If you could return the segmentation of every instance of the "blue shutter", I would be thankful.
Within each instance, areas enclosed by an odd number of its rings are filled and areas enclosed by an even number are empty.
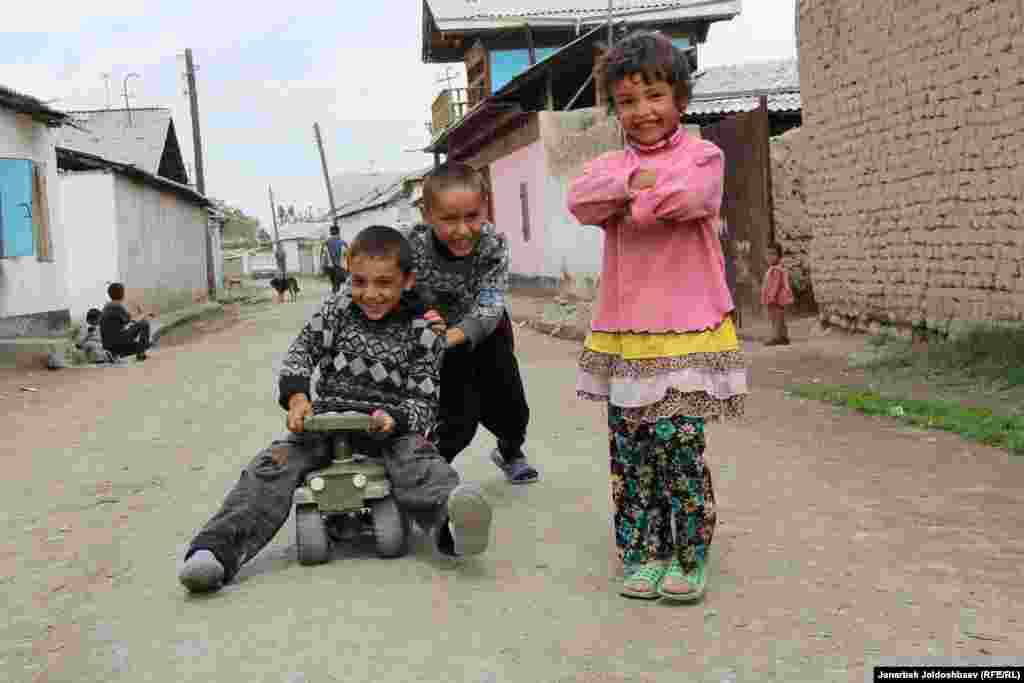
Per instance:
[[[0,236],[2,236],[2,257],[31,256],[34,252],[34,238],[32,212],[33,203],[32,188],[32,161],[20,159],[0,159]]]

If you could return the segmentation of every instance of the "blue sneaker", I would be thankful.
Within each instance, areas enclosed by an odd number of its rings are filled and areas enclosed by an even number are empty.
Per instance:
[[[539,474],[536,469],[529,464],[525,456],[521,452],[519,457],[511,461],[506,461],[500,450],[496,448],[491,452],[491,460],[504,474],[509,483],[515,485],[531,484],[539,480]]]

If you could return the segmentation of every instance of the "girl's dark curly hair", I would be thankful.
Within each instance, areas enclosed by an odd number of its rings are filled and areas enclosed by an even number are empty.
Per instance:
[[[685,53],[674,46],[668,37],[657,31],[634,32],[624,38],[603,55],[599,65],[599,72],[607,98],[608,109],[613,115],[615,111],[613,87],[616,83],[634,74],[641,74],[648,83],[659,80],[667,82],[672,88],[677,103],[682,111],[684,102],[689,100],[692,90],[690,62]]]

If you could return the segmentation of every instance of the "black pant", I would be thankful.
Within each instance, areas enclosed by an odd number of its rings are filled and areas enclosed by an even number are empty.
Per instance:
[[[140,320],[131,323],[124,328],[121,338],[114,344],[104,347],[116,356],[126,356],[145,352],[150,346],[150,324],[148,320]]]
[[[194,538],[185,559],[203,548],[212,552],[225,569],[225,579],[230,580],[242,565],[268,544],[287,520],[291,512],[294,492],[308,473],[330,464],[332,460],[328,439],[316,433],[288,434],[272,442],[249,463],[217,512]],[[396,502],[424,529],[432,529],[445,519],[447,498],[459,483],[458,473],[440,458],[434,446],[420,435],[412,434],[379,442],[367,437],[356,437],[353,446],[359,452],[382,455],[391,481]]]
[[[336,294],[340,286],[346,279],[344,270],[339,266],[328,266],[328,275],[330,276],[332,292]]]
[[[514,354],[514,336],[511,322],[506,313],[495,331],[474,349],[461,345],[445,352],[441,375],[441,389],[439,419],[436,437],[440,454],[450,463],[471,443],[480,423],[497,437],[499,449],[506,460],[518,456],[525,439],[529,418],[529,410],[517,360]]]

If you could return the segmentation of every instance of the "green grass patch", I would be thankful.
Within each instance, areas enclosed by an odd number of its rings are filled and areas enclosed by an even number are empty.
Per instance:
[[[908,341],[882,336],[873,339],[874,353],[865,367],[882,370],[905,369],[921,376],[932,377],[964,378],[984,381],[1010,388],[1024,386],[1024,324],[983,324],[964,329],[961,333],[923,345],[915,346]]]
[[[859,388],[839,385],[803,384],[792,389],[792,393],[798,396],[846,407],[868,415],[889,417],[917,427],[953,432],[973,441],[1007,450],[1017,455],[1024,455],[1024,417],[1014,417],[996,414],[990,409],[966,406],[955,401],[901,399],[885,397],[875,392]]]

